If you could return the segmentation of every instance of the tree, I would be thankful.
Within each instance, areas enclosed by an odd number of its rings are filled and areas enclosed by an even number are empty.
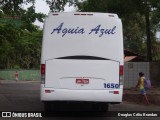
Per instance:
[[[21,31],[22,33],[21,29],[17,28],[15,28],[17,27],[11,24],[0,24],[0,34],[1,32],[0,37],[0,63],[1,63],[0,67],[3,68],[9,68],[13,67],[15,62],[16,56],[14,52],[15,50],[14,44],[16,44],[16,42],[20,39]]]
[[[41,13],[36,13],[34,4],[35,0],[13,0],[15,1],[9,0],[3,0],[1,1],[0,2],[0,10],[3,12],[0,12],[0,62],[0,68],[15,68],[15,66],[19,66],[21,68],[38,68],[40,63],[40,51],[42,34],[42,30],[39,30],[39,28],[33,24],[37,18],[42,23],[45,16],[45,15]],[[27,3],[32,3],[31,7],[30,7],[26,10],[22,8],[22,4],[29,4]],[[20,18],[21,24],[17,26],[13,21],[16,21],[15,16],[17,16]],[[6,18],[6,19],[8,21],[2,20]]]
[[[72,5],[77,6],[77,5],[80,1],[84,1],[82,0],[46,0],[46,2],[49,6],[51,11],[53,12],[64,11],[64,8],[67,3],[69,3],[69,7],[70,6]]]
[[[21,15],[21,10],[24,10],[20,7],[23,7],[20,5],[25,4],[31,3],[34,4],[35,2],[35,0],[1,0],[0,2],[0,6],[2,10],[3,10],[5,14],[10,15],[16,15],[14,14],[19,15]]]
[[[44,14],[40,13],[36,13],[35,10],[35,0],[1,0],[0,3],[0,8],[4,13],[5,16],[19,16],[21,19],[23,23],[21,27],[23,28],[21,29],[26,29],[31,32],[35,31],[33,24],[36,20],[36,19],[41,22],[43,22],[43,20],[45,16]],[[22,6],[24,4],[28,4],[31,3],[31,5],[28,9],[27,7],[27,10],[23,9]]]
[[[26,69],[33,68],[38,68],[40,64],[40,58],[41,46],[42,34],[42,30],[39,30],[35,32],[30,33],[32,32],[25,31],[24,30],[23,35],[19,41],[19,44],[18,42],[16,50],[18,61],[18,62],[21,68],[28,68]]]
[[[118,14],[121,19],[122,19],[124,31],[124,38],[125,48],[128,48],[133,50],[137,52],[147,56],[147,46],[152,47],[152,44],[155,43],[155,35],[160,25],[159,26],[160,17],[156,17],[160,15],[160,1],[158,0],[112,0],[98,0],[100,1],[94,0],[87,0],[82,3],[79,3],[78,6],[80,11],[97,12],[105,12],[114,13]],[[151,42],[150,43],[146,43],[148,42],[148,39],[145,38],[149,38],[148,34],[146,34],[146,29],[150,28],[150,30],[147,30],[147,33],[150,33]],[[147,20],[151,20],[149,22]],[[147,16],[148,13],[148,18]],[[150,23],[150,25],[148,24],[149,23]]]
[[[45,15],[41,13],[36,13],[35,10],[35,6],[32,6],[30,7],[26,10],[22,10],[21,13],[21,19],[23,23],[21,27],[22,29],[26,29],[31,32],[33,32],[37,30],[37,29],[33,23],[37,20],[36,19],[41,22],[43,22],[44,19],[46,15]]]
[[[28,30],[23,30],[16,26],[11,24],[0,24],[0,63],[0,68],[5,68],[3,69],[11,68],[15,68],[15,66],[19,66],[21,68],[38,68],[40,64],[40,54],[41,46],[42,34],[42,30],[38,30],[33,32],[29,32]]]

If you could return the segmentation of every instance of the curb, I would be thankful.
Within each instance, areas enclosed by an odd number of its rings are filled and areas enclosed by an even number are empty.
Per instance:
[[[20,81],[12,80],[0,80],[0,85],[5,84],[12,84],[16,83],[14,84],[23,83],[40,83],[40,81],[38,80],[18,80]]]

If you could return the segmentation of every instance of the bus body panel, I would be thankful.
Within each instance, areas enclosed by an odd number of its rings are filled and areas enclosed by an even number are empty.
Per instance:
[[[84,90],[91,89],[105,89],[103,90],[108,89],[119,88],[119,62],[108,60],[74,60],[68,59],[70,60],[62,59],[54,59],[46,61],[46,68],[45,87],[51,87],[57,89],[81,89],[81,90],[86,89]],[[106,85],[109,84],[110,84],[110,87]],[[114,85],[111,86],[111,83],[112,84]],[[113,72],[114,70],[114,74]]]
[[[46,19],[44,25],[42,47],[41,59],[41,63],[44,67],[41,67],[42,78],[41,91],[41,101],[88,101],[111,102],[122,102],[123,88],[123,84],[120,79],[123,79],[123,61],[124,57],[123,50],[123,38],[122,25],[121,21],[116,14],[102,13],[89,13],[87,12],[83,13],[80,12],[76,13],[50,13]],[[78,59],[80,55],[82,58]]]
[[[81,90],[77,90],[61,89],[47,88],[43,86],[41,86],[41,100],[44,101],[82,101],[87,102],[85,101],[96,102],[106,102],[110,103],[117,102],[122,102],[123,87],[119,88],[121,89],[104,90],[84,90],[86,89]],[[45,90],[51,90],[51,93],[45,93]],[[120,94],[117,94],[118,93]]]
[[[76,13],[59,13],[59,14],[55,16],[51,13],[50,13],[46,20],[44,24],[43,40],[42,47],[42,53],[41,62],[44,64],[46,60],[56,58],[68,56],[83,55],[89,56],[93,56],[105,58],[113,60],[118,61],[122,64],[123,64],[123,44],[122,25],[121,20],[115,16],[116,17],[109,17],[108,14],[104,13],[95,13],[94,12],[92,16],[84,16],[80,15],[78,16],[74,14]]]

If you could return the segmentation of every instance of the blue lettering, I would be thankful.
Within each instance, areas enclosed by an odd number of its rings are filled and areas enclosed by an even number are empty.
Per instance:
[[[111,29],[106,29],[105,32],[105,34],[111,34]]]
[[[66,35],[67,31],[68,31],[67,28],[64,28],[62,31],[63,35],[62,33],[62,37]]]
[[[51,34],[57,33],[58,34],[62,34],[62,38],[63,37],[68,34],[84,34],[85,32],[84,28],[77,27],[73,28],[67,28],[63,27],[64,25],[64,23],[59,23],[61,24],[57,27],[53,28],[53,32],[52,30]],[[90,30],[89,34],[98,34],[100,38],[101,37],[104,35],[112,35],[116,33],[116,26],[115,26],[112,28],[105,28],[107,29],[101,28],[101,25],[99,25],[94,28]]]
[[[78,31],[79,34],[84,34],[85,32],[83,28],[79,30]]]
[[[92,32],[96,32],[94,33],[97,34],[99,30],[101,25],[99,25],[95,28],[90,30],[92,31],[88,34],[91,34]]]
[[[101,25],[99,25],[94,28],[92,29],[91,30],[89,34],[96,33],[94,34],[98,34],[99,32],[99,37],[102,37],[103,35],[104,34],[108,35],[117,33],[115,32],[116,28],[116,26],[115,26],[111,29],[100,29]]]
[[[111,31],[111,34],[115,34],[116,32],[115,33],[116,26],[114,26]]]
[[[53,29],[54,30],[50,33],[53,34],[56,30],[58,34],[59,33],[60,33],[61,30],[64,23],[61,23],[57,28]]]
[[[104,83],[104,88],[119,88],[121,86],[119,84],[113,83]]]
[[[74,33],[74,29],[69,29],[68,32],[69,33],[73,34]]]
[[[62,37],[63,37],[67,34],[84,34],[85,33],[84,28],[76,27],[78,28],[68,28],[70,29],[66,28],[62,28],[64,24],[65,23],[61,23],[56,29],[55,27],[51,33],[52,34],[56,32],[58,33],[56,34],[58,34],[62,33]]]
[[[79,27],[77,27],[74,32],[76,35],[78,32]]]
[[[102,29],[100,30],[101,34],[98,36],[101,37],[102,36],[105,30],[106,29]]]

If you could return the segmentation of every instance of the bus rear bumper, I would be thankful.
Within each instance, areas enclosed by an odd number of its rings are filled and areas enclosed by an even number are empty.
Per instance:
[[[101,102],[109,102],[113,103],[116,102],[114,103],[122,102],[123,88],[118,89],[102,90],[77,90],[61,89],[46,88],[42,86],[41,87],[41,101],[84,101]]]

